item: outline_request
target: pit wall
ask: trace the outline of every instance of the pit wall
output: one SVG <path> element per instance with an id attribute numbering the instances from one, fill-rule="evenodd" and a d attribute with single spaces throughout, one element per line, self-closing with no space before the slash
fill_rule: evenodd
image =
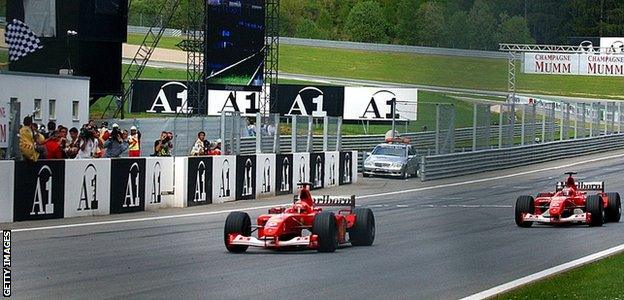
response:
<path id="1" fill-rule="evenodd" d="M 297 182 L 313 182 L 313 190 L 357 182 L 357 151 L 338 152 L 242 155 L 234 156 L 121 158 L 116 159 L 54 160 L 42 160 L 35 163 L 20 161 L 0 161 L 0 172 L 4 179 L 0 181 L 0 222 L 26 221 L 136 212 L 172 207 L 184 207 L 243 200 L 252 200 L 280 195 L 297 193 Z"/>

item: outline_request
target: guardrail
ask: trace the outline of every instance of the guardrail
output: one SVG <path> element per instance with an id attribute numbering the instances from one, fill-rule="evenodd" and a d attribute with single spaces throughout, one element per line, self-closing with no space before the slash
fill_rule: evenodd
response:
<path id="1" fill-rule="evenodd" d="M 624 134 L 611 135 L 539 144 L 502 149 L 477 151 L 442 155 L 426 156 L 422 157 L 421 168 L 421 181 L 440 179 L 472 174 L 551 161 L 556 159 L 576 157 L 591 154 L 615 150 L 624 148 Z"/>
<path id="2" fill-rule="evenodd" d="M 503 52 L 474 50 L 447 48 L 402 45 L 366 43 L 356 42 L 310 39 L 287 37 L 280 37 L 280 43 L 286 45 L 294 45 L 315 47 L 360 50 L 420 54 L 467 57 L 488 58 L 496 59 L 507 58 L 508 54 Z M 128 33 L 139 34 L 146 34 L 150 27 L 132 26 L 128 26 Z M 183 30 L 166 28 L 162 36 L 175 37 L 183 36 Z M 156 31 L 158 28 L 154 28 Z"/>

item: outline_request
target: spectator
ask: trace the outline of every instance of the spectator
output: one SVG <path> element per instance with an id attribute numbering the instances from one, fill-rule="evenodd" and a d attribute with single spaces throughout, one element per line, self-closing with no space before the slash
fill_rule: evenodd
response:
<path id="1" fill-rule="evenodd" d="M 76 127 L 72 127 L 69 131 L 69 133 L 71 140 L 69 140 L 67 145 L 65 148 L 65 156 L 72 159 L 76 157 L 78 153 L 79 149 L 79 138 L 78 134 L 79 134 L 78 130 Z"/>
<path id="2" fill-rule="evenodd" d="M 141 134 L 138 130 L 136 126 L 132 126 L 130 130 L 130 134 L 128 138 L 129 150 L 129 157 L 139 157 L 141 156 L 140 147 Z"/>
<path id="3" fill-rule="evenodd" d="M 105 153 L 104 157 L 109 158 L 113 158 L 120 157 L 122 153 L 129 149 L 128 142 L 123 139 L 123 134 L 118 128 L 114 128 L 111 132 L 108 140 L 104 144 Z"/>
<path id="4" fill-rule="evenodd" d="M 252 136 L 250 137 L 256 136 L 256 127 L 253 120 L 249 118 L 247 120 L 248 125 L 247 126 L 247 130 L 248 136 Z"/>
<path id="5" fill-rule="evenodd" d="M 191 157 L 192 156 L 196 156 L 205 155 L 206 151 L 204 144 L 205 136 L 205 132 L 202 131 L 197 134 L 198 138 L 194 144 L 190 152 Z"/>
<path id="6" fill-rule="evenodd" d="M 38 160 L 43 152 L 40 146 L 45 140 L 43 136 L 38 132 L 36 124 L 32 122 L 32 117 L 28 116 L 23 119 L 23 125 L 20 129 L 19 136 L 19 145 L 20 151 L 24 159 L 28 161 L 35 162 Z"/>
<path id="7" fill-rule="evenodd" d="M 221 149 L 222 143 L 221 139 L 217 139 L 214 147 L 209 151 L 208 155 L 221 155 L 222 153 Z"/>
<path id="8" fill-rule="evenodd" d="M 276 132 L 276 128 L 274 124 L 270 123 L 267 126 L 267 132 L 269 136 L 274 136 Z"/>
<path id="9" fill-rule="evenodd" d="M 98 156 L 99 146 L 97 135 L 97 130 L 93 127 L 88 125 L 83 127 L 80 133 L 78 145 L 79 147 L 78 152 L 76 158 L 80 159 L 89 158 L 93 158 Z"/>
<path id="10" fill-rule="evenodd" d="M 54 134 L 57 129 L 56 123 L 53 121 L 49 121 L 47 124 L 47 130 L 43 135 L 46 139 L 50 138 Z"/>
<path id="11" fill-rule="evenodd" d="M 61 138 L 59 133 L 53 130 L 50 134 L 49 138 L 45 141 L 46 155 L 46 159 L 62 159 L 63 157 L 63 152 L 61 146 Z"/>
<path id="12" fill-rule="evenodd" d="M 108 127 L 108 122 L 104 121 L 106 122 L 102 122 L 101 127 L 99 130 L 100 143 L 102 143 L 102 144 L 107 141 L 108 141 L 109 138 L 111 133 L 107 127 Z"/>
<path id="13" fill-rule="evenodd" d="M 170 152 L 173 147 L 172 143 L 171 142 L 172 135 L 165 131 L 162 131 L 161 134 L 160 139 L 156 140 L 154 143 L 154 152 L 153 156 L 171 156 Z"/>

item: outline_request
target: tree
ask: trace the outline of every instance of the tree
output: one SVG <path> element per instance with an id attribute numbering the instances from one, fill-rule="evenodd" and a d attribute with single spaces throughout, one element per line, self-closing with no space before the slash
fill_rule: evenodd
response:
<path id="1" fill-rule="evenodd" d="M 308 19 L 304 19 L 296 26 L 296 36 L 300 38 L 323 39 L 328 38 L 327 34 L 322 31 L 317 25 L 316 23 Z"/>
<path id="2" fill-rule="evenodd" d="M 453 48 L 461 48 L 468 49 L 469 47 L 468 36 L 467 32 L 468 24 L 468 14 L 464 11 L 457 11 L 450 17 L 448 23 L 446 41 L 445 46 Z"/>
<path id="3" fill-rule="evenodd" d="M 389 40 L 387 33 L 388 25 L 381 8 L 376 2 L 372 1 L 358 2 L 351 10 L 345 24 L 345 30 L 349 35 L 353 41 L 360 42 L 383 43 L 387 42 Z"/>
<path id="4" fill-rule="evenodd" d="M 484 0 L 476 0 L 469 14 L 468 29 L 468 41 L 470 49 L 493 50 L 497 48 L 496 39 L 497 22 L 490 5 Z"/>
<path id="5" fill-rule="evenodd" d="M 397 42 L 401 44 L 412 45 L 416 45 L 418 41 L 417 30 L 418 32 L 418 17 L 417 19 L 419 5 L 418 4 L 419 0 L 401 0 L 397 5 L 398 8 L 397 13 L 397 22 L 395 30 L 396 34 L 396 38 Z"/>
<path id="6" fill-rule="evenodd" d="M 418 10 L 417 27 L 419 44 L 425 46 L 439 46 L 443 45 L 446 38 L 446 27 L 443 9 L 435 2 L 424 2 Z"/>
<path id="7" fill-rule="evenodd" d="M 526 19 L 520 16 L 515 16 L 510 18 L 503 14 L 502 20 L 499 31 L 497 35 L 497 39 L 498 43 L 506 43 L 529 44 L 534 44 L 535 42 L 530 33 Z"/>

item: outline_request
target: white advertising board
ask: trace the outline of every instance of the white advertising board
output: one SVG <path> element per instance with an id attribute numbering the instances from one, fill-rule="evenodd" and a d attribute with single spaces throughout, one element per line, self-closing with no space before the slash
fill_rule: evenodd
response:
<path id="1" fill-rule="evenodd" d="M 253 91 L 238 91 L 216 90 L 208 90 L 208 115 L 213 115 L 220 116 L 222 112 L 239 112 L 245 116 L 255 116 L 258 111 L 259 113 L 259 107 L 260 93 Z"/>
<path id="2" fill-rule="evenodd" d="M 82 159 L 78 160 L 65 160 L 65 188 L 64 217 L 79 217 L 97 215 L 108 215 L 110 212 L 110 199 L 111 195 L 110 188 L 111 166 L 110 159 Z"/>
<path id="3" fill-rule="evenodd" d="M 523 69 L 525 73 L 532 74 L 546 74 L 569 75 L 596 76 L 624 76 L 624 54 L 599 54 L 583 53 L 579 54 L 539 53 L 525 53 L 524 65 Z"/>
<path id="4" fill-rule="evenodd" d="M 396 120 L 417 120 L 417 112 L 418 90 L 411 88 L 384 88 L 362 87 L 345 87 L 344 110 L 344 120 L 370 120 L 385 121 L 392 120 L 392 108 L 391 101 L 396 99 Z"/>

